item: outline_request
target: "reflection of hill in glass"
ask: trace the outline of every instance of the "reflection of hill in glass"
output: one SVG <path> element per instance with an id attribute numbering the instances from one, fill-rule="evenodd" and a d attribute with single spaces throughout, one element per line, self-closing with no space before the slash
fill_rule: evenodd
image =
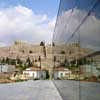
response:
<path id="1" fill-rule="evenodd" d="M 84 80 L 91 81 L 89 80 L 96 81 L 97 81 L 99 76 L 100 76 L 100 72 L 99 68 L 100 64 L 100 0 L 61 0 L 57 18 L 54 32 L 53 37 L 53 42 L 55 45 L 55 47 L 53 47 L 53 53 L 55 57 L 56 55 L 56 59 L 55 63 L 58 64 L 59 61 L 59 65 L 62 66 L 69 68 L 72 72 L 72 74 L 77 75 L 78 75 L 78 79 L 80 78 Z M 87 73 L 89 67 L 90 71 L 88 72 Z"/>
<path id="2" fill-rule="evenodd" d="M 61 43 L 68 43 L 73 41 L 74 42 L 79 40 L 79 34 L 80 36 L 80 42 L 82 47 L 86 48 L 90 48 L 96 50 L 100 50 L 100 38 L 99 40 L 100 34 L 100 18 L 98 17 L 96 17 L 100 15 L 100 6 L 99 8 L 100 4 L 100 1 L 96 0 L 92 3 L 91 0 L 87 1 L 84 1 L 84 3 L 82 0 L 76 1 L 71 1 L 73 0 L 70 1 L 62 0 L 60 7 L 60 9 L 57 20 L 56 24 L 55 29 L 53 40 L 54 42 Z M 82 5 L 82 1 L 83 3 Z M 66 6 L 67 5 L 69 6 Z"/>

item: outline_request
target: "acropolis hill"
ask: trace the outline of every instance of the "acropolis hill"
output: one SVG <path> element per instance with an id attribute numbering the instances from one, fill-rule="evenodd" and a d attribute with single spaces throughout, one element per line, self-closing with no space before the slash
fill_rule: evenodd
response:
<path id="1" fill-rule="evenodd" d="M 1 47 L 0 50 L 0 59 L 7 58 L 7 57 L 13 59 L 19 58 L 24 62 L 28 57 L 32 60 L 30 61 L 37 61 L 34 63 L 38 66 L 39 66 L 39 62 L 38 61 L 40 55 L 41 59 L 41 67 L 46 68 L 47 68 L 53 67 L 53 55 L 56 56 L 56 65 L 59 65 L 60 61 L 63 62 L 66 60 L 64 59 L 68 59 L 70 61 L 72 59 L 77 59 L 79 55 L 79 45 L 78 43 L 74 43 L 64 46 L 66 45 L 57 45 L 53 46 L 49 44 L 44 44 L 43 46 L 43 43 L 34 44 L 25 42 L 23 41 L 15 41 L 13 44 L 13 45 L 6 47 Z M 87 54 L 91 51 L 90 49 L 80 48 L 80 56 L 83 56 Z"/>

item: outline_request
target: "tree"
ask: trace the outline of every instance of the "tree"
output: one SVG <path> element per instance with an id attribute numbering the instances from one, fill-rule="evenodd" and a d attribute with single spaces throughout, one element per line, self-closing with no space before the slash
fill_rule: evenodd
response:
<path id="1" fill-rule="evenodd" d="M 25 53 L 24 49 L 23 51 L 22 49 L 22 53 Z"/>
<path id="2" fill-rule="evenodd" d="M 65 54 L 65 50 L 64 52 L 62 49 L 61 54 Z"/>
<path id="3" fill-rule="evenodd" d="M 17 60 L 17 64 L 22 64 L 22 62 L 17 56 L 16 62 Z"/>
<path id="4" fill-rule="evenodd" d="M 15 59 L 11 59 L 10 64 L 12 65 L 16 65 L 16 60 Z"/>
<path id="5" fill-rule="evenodd" d="M 70 56 L 72 53 L 71 49 L 69 52 Z"/>
<path id="6" fill-rule="evenodd" d="M 40 63 L 40 69 L 41 67 L 41 57 L 40 55 L 38 60 Z"/>
<path id="7" fill-rule="evenodd" d="M 26 61 L 26 62 L 28 66 L 28 67 L 32 67 L 33 65 L 33 64 L 30 59 L 29 56 Z"/>
<path id="8" fill-rule="evenodd" d="M 43 48 L 43 52 L 46 59 L 46 48 L 44 44 Z"/>
<path id="9" fill-rule="evenodd" d="M 29 52 L 30 54 L 33 53 L 31 49 Z"/>
<path id="10" fill-rule="evenodd" d="M 2 64 L 5 64 L 6 62 L 5 58 L 4 57 L 1 61 Z"/>
<path id="11" fill-rule="evenodd" d="M 43 53 L 46 59 L 46 51 L 45 42 L 41 41 L 40 44 L 40 46 L 43 46 Z"/>
<path id="12" fill-rule="evenodd" d="M 45 44 L 42 40 L 40 43 L 40 46 L 44 46 Z"/>
<path id="13" fill-rule="evenodd" d="M 46 70 L 46 79 L 49 79 L 49 71 Z"/>
<path id="14" fill-rule="evenodd" d="M 55 68 L 56 56 L 55 55 L 53 60 L 54 62 L 54 68 Z"/>
<path id="15" fill-rule="evenodd" d="M 9 64 L 9 58 L 7 56 L 6 61 L 6 63 Z"/>
<path id="16" fill-rule="evenodd" d="M 55 46 L 55 44 L 56 43 L 52 42 L 52 46 Z"/>

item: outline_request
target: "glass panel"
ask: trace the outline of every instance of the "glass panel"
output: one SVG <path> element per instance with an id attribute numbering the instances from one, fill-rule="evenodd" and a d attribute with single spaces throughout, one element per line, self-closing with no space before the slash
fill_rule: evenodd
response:
<path id="1" fill-rule="evenodd" d="M 66 71 L 67 73 L 69 70 L 69 75 L 63 78 L 64 79 L 68 79 L 65 81 L 59 81 L 59 86 L 57 80 L 54 81 L 62 95 L 63 99 L 66 100 L 67 97 L 68 99 L 69 100 L 99 100 L 100 98 L 99 91 L 100 93 L 100 0 L 61 0 L 58 13 L 57 19 L 54 32 L 53 39 L 53 54 L 54 60 L 53 60 L 55 65 L 54 66 L 54 71 L 60 71 L 56 69 L 62 69 Z M 69 87 L 70 91 L 66 92 Z M 71 96 L 69 95 L 72 94 Z"/>

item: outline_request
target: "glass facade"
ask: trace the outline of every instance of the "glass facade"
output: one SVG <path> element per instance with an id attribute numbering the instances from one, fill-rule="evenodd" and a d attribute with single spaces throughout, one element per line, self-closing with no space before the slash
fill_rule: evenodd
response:
<path id="1" fill-rule="evenodd" d="M 69 81 L 70 85 L 72 81 L 73 86 L 72 88 L 74 93 L 72 98 L 69 98 L 69 100 L 99 100 L 100 98 L 99 94 L 100 90 L 99 85 L 100 87 L 100 0 L 61 0 L 60 2 L 58 14 L 57 18 L 54 32 L 52 41 L 54 45 L 53 46 L 53 51 L 54 59 L 56 56 L 56 60 L 54 60 L 55 64 L 54 68 L 63 67 L 67 69 L 72 72 L 69 75 L 64 77 L 66 79 L 67 77 L 68 81 L 67 83 L 67 80 L 64 84 L 62 80 L 62 82 L 65 86 L 66 87 Z M 68 93 L 64 94 L 67 95 L 67 94 Z"/>

